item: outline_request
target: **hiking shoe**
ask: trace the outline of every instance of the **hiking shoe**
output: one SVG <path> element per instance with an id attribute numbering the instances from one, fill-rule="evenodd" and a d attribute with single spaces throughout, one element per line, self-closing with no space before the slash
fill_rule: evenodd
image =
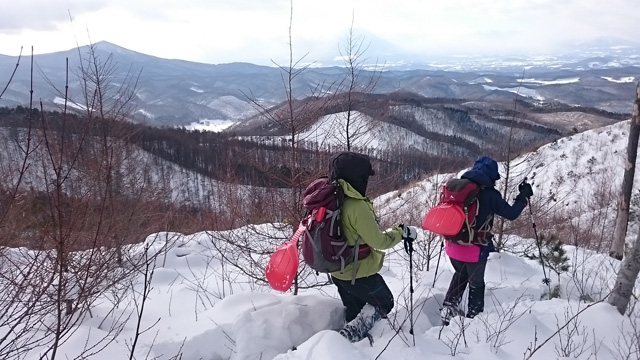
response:
<path id="1" fill-rule="evenodd" d="M 352 343 L 358 342 L 369 336 L 368 332 L 372 329 L 376 322 L 382 318 L 381 313 L 374 307 L 368 304 L 366 304 L 359 314 L 350 322 L 343 327 L 339 332 L 343 336 Z"/>
<path id="2" fill-rule="evenodd" d="M 444 326 L 448 326 L 450 322 L 451 318 L 455 317 L 456 316 L 464 316 L 464 312 L 456 306 L 450 305 L 444 305 L 442 309 L 441 310 L 441 319 L 442 323 Z"/>

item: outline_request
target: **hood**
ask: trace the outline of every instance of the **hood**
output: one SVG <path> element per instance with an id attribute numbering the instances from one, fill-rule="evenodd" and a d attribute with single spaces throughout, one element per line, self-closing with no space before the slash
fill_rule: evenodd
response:
<path id="1" fill-rule="evenodd" d="M 341 152 L 333 157 L 330 164 L 330 180 L 334 181 L 335 180 L 341 179 L 347 182 L 357 191 L 363 196 L 365 197 L 369 176 L 376 174 L 367 155 L 351 152 Z"/>
<path id="2" fill-rule="evenodd" d="M 501 178 L 498 169 L 498 165 L 496 161 L 490 157 L 486 156 L 480 156 L 475 162 L 471 169 L 463 174 L 461 178 L 466 178 L 473 181 L 478 184 L 488 187 L 493 187 L 496 181 Z"/>

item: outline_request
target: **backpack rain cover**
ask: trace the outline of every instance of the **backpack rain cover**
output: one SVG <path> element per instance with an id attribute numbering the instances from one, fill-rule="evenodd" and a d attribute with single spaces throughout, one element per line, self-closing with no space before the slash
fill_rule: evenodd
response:
<path id="1" fill-rule="evenodd" d="M 478 213 L 479 207 L 477 198 L 480 188 L 477 184 L 467 179 L 450 179 L 442 188 L 440 203 L 436 206 L 429 210 L 423 221 L 422 228 L 443 236 L 447 240 L 462 244 L 469 245 L 473 243 L 475 232 L 475 219 Z"/>

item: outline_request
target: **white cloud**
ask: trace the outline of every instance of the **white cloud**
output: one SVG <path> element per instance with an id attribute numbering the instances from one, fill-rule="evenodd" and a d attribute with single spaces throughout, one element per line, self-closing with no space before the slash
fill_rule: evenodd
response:
<path id="1" fill-rule="evenodd" d="M 637 41 L 640 37 L 640 31 L 635 24 L 640 12 L 640 2 L 633 0 L 612 0 L 605 3 L 594 0 L 540 0 L 526 1 L 472 0 L 427 1 L 423 0 L 405 0 L 397 2 L 378 0 L 328 0 L 320 2 L 277 0 L 232 0 L 216 1 L 194 0 L 184 1 L 67 0 L 60 2 L 33 0 L 19 3 L 6 1 L 0 4 L 0 53 L 16 55 L 21 45 L 34 46 L 37 53 L 63 50 L 74 47 L 77 39 L 82 44 L 87 43 L 89 35 L 92 41 L 106 40 L 134 50 L 158 56 L 214 63 L 237 61 L 268 63 L 272 60 L 287 60 L 288 54 L 290 10 L 294 12 L 292 26 L 294 57 L 298 58 L 308 53 L 308 61 L 337 55 L 340 43 L 344 42 L 353 21 L 354 28 L 367 35 L 367 39 L 377 49 L 376 42 L 425 55 L 465 53 L 549 52 L 566 45 L 599 37 L 613 37 Z M 73 25 L 69 20 L 68 11 L 74 17 Z"/>
<path id="2" fill-rule="evenodd" d="M 107 5 L 108 0 L 93 0 L 89 1 L 81 0 L 63 0 L 59 1 L 41 0 L 29 0 L 20 2 L 8 1 L 0 2 L 0 32 L 6 34 L 19 34 L 23 31 L 28 30 L 54 31 L 59 28 L 60 24 L 65 22 L 69 22 L 69 13 L 73 14 L 74 12 L 83 13 L 101 10 Z"/>

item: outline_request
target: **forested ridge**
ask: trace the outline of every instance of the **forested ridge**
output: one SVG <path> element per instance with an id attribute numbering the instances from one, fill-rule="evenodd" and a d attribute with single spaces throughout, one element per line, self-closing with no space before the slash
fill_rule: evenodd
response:
<path id="1" fill-rule="evenodd" d="M 378 181 L 380 188 L 374 184 L 374 191 L 380 193 L 398 188 L 435 171 L 444 172 L 455 170 L 468 165 L 474 156 L 488 152 L 501 161 L 503 156 L 487 145 L 495 143 L 497 134 L 495 126 L 505 129 L 512 127 L 526 133 L 514 143 L 512 151 L 518 152 L 531 149 L 557 139 L 563 135 L 562 130 L 525 120 L 529 112 L 541 113 L 575 111 L 599 116 L 616 121 L 628 118 L 629 114 L 618 114 L 596 109 L 550 103 L 545 106 L 535 106 L 521 99 L 514 104 L 504 104 L 484 109 L 475 108 L 458 99 L 427 98 L 410 92 L 396 92 L 389 94 L 358 94 L 349 100 L 349 105 L 338 96 L 330 103 L 320 107 L 322 111 L 316 115 L 322 116 L 347 110 L 360 112 L 374 119 L 403 128 L 425 139 L 465 149 L 466 154 L 452 155 L 445 153 L 437 155 L 398 146 L 382 146 L 375 150 L 356 146 L 352 150 L 367 153 L 373 158 L 381 178 L 393 177 L 394 181 Z M 119 130 L 112 133 L 122 135 L 122 139 L 158 157 L 212 179 L 240 184 L 271 187 L 287 187 L 292 173 L 302 173 L 312 177 L 325 172 L 324 166 L 333 152 L 344 150 L 338 146 L 322 145 L 309 141 L 300 141 L 298 148 L 301 169 L 291 169 L 288 158 L 291 145 L 284 139 L 278 142 L 262 142 L 246 138 L 247 135 L 264 135 L 264 126 L 242 127 L 220 133 L 169 127 L 157 127 L 118 121 Z M 0 123 L 2 127 L 25 128 L 29 126 L 28 108 L 19 106 L 14 108 L 0 107 Z M 51 128 L 61 130 L 60 122 L 63 117 L 69 121 L 82 121 L 82 115 L 49 111 L 42 114 L 34 108 L 31 115 L 36 129 L 38 121 L 46 120 Z M 426 116 L 439 116 L 453 128 L 454 134 L 446 134 L 430 124 L 429 119 L 417 119 L 421 111 L 430 111 Z M 308 104 L 321 98 L 309 98 L 298 102 L 298 109 L 308 109 Z M 99 132 L 99 120 L 92 119 L 92 131 Z M 287 132 L 275 129 L 268 132 L 270 136 Z M 67 125 L 65 131 L 69 132 L 80 127 Z"/>
<path id="2" fill-rule="evenodd" d="M 287 187 L 292 171 L 287 165 L 288 147 L 284 141 L 282 145 L 267 144 L 236 138 L 234 134 L 165 127 L 161 128 L 126 122 L 117 122 L 117 129 L 111 129 L 113 135 L 148 152 L 153 155 L 187 169 L 216 180 L 238 184 L 271 187 Z M 370 149 L 352 149 L 369 154 L 374 158 L 379 179 L 394 177 L 392 182 L 384 181 L 380 188 L 373 187 L 377 194 L 400 187 L 436 170 L 445 172 L 465 166 L 469 159 L 446 159 L 415 152 L 408 149 L 380 149 L 373 154 Z M 66 136 L 71 136 L 74 132 L 84 127 L 77 125 L 85 121 L 82 116 L 54 111 L 39 112 L 36 108 L 31 114 L 32 122 L 30 123 L 28 109 L 20 106 L 14 108 L 0 107 L 0 126 L 9 129 L 27 128 L 31 126 L 37 130 L 45 120 L 49 129 L 55 131 L 63 131 L 63 118 Z M 316 144 L 307 143 L 305 147 L 299 148 L 301 171 L 310 177 L 326 175 L 326 166 L 332 154 L 343 149 L 329 147 L 321 148 Z M 101 120 L 93 119 L 89 131 L 98 137 L 101 131 Z"/>

